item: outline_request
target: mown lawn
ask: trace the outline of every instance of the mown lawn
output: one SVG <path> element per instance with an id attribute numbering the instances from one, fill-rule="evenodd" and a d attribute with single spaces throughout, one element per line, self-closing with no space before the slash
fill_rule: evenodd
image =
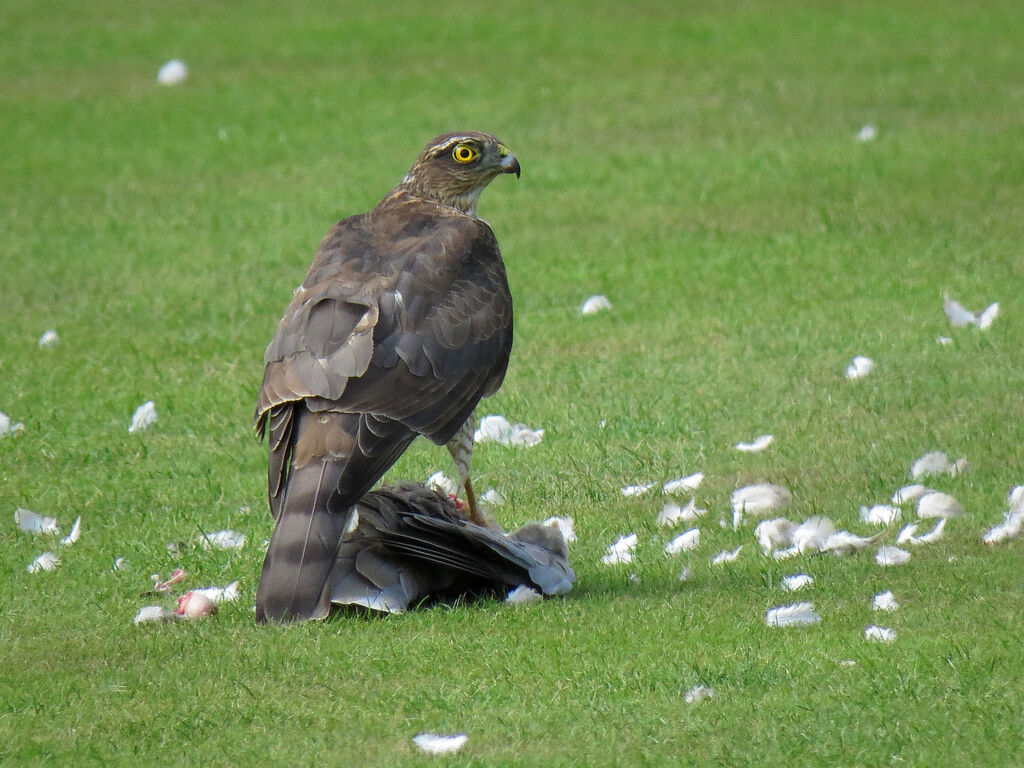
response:
<path id="1" fill-rule="evenodd" d="M 699 765 L 988 766 L 1020 764 L 1024 730 L 1024 542 L 983 547 L 980 534 L 1003 517 L 1008 490 L 1024 481 L 1024 119 L 1023 16 L 1016 2 L 695 2 L 467 4 L 1 2 L 0 26 L 0 409 L 25 429 L 0 441 L 0 762 L 4 765 Z M 397 182 L 430 137 L 455 128 L 496 132 L 520 157 L 523 179 L 498 178 L 480 204 L 501 242 L 516 303 L 516 344 L 508 379 L 484 409 L 546 430 L 534 449 L 482 445 L 474 460 L 478 486 L 507 496 L 497 515 L 508 526 L 557 513 L 575 518 L 577 587 L 568 597 L 517 610 L 496 601 L 433 608 L 383 620 L 347 617 L 288 629 L 255 626 L 250 611 L 266 537 L 265 450 L 249 432 L 263 349 L 325 230 L 340 217 L 369 208 Z M 790 487 L 794 521 L 819 513 L 863 534 L 859 506 L 887 502 L 919 455 L 935 449 L 971 462 L 967 474 L 928 481 L 957 497 L 969 513 L 902 567 L 880 568 L 868 552 L 777 561 L 762 557 L 750 529 L 721 528 L 734 488 L 764 479 Z M 206 622 L 132 626 L 152 574 L 183 566 L 193 587 L 241 580 L 242 597 Z M 654 518 L 665 500 L 657 491 L 624 499 L 621 486 L 672 479 L 703 470 L 697 503 L 708 510 L 698 551 L 668 559 Z M 52 573 L 28 574 L 26 564 L 57 542 L 17 532 L 16 507 L 58 517 L 65 534 L 79 515 L 83 533 Z M 975 311 L 999 300 L 1001 314 L 989 330 L 951 329 L 941 308 L 945 291 Z M 449 466 L 446 452 L 417 442 L 388 478 L 418 480 Z M 810 599 L 823 620 L 809 628 L 766 628 L 767 608 Z M 425 758 L 410 741 L 417 732 L 467 733 L 468 745 L 452 758 Z M 629 531 L 640 535 L 634 564 L 601 566 L 605 546 Z M 249 535 L 241 551 L 203 550 L 196 537 L 226 527 Z M 189 64 L 189 79 L 174 88 L 156 85 L 157 68 L 173 56 Z M 134 408 L 152 398 L 160 419 L 144 433 L 126 432 Z M 859 382 L 842 377 L 853 355 L 871 356 L 876 369 Z M 784 593 L 779 579 L 802 570 L 817 580 L 807 593 Z M 903 607 L 882 617 L 870 610 L 872 595 L 890 588 Z M 579 307 L 590 294 L 607 294 L 614 310 L 582 318 Z M 767 432 L 776 440 L 764 453 L 740 454 L 732 445 Z M 898 631 L 893 645 L 868 643 L 863 629 L 874 622 Z M 714 698 L 688 705 L 683 695 L 696 684 L 714 688 Z M 710 566 L 713 554 L 743 544 L 735 564 Z M 52 327 L 61 343 L 41 350 L 36 341 Z M 877 139 L 854 138 L 869 123 Z"/>

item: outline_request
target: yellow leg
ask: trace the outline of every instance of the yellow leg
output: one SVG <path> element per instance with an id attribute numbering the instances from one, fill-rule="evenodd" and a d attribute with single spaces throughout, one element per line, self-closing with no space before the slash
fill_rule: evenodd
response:
<path id="1" fill-rule="evenodd" d="M 479 525 L 487 525 L 486 519 L 482 516 L 478 507 L 476 498 L 470 478 L 467 474 L 464 485 L 466 496 L 466 500 L 469 507 L 469 519 L 473 522 Z"/>

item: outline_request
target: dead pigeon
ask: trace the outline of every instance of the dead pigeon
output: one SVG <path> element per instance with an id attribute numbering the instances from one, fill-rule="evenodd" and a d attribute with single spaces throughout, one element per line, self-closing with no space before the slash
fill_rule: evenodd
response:
<path id="1" fill-rule="evenodd" d="M 438 598 L 483 593 L 506 594 L 508 589 L 524 584 L 548 596 L 569 592 L 576 577 L 568 561 L 568 547 L 557 524 L 530 524 L 508 534 L 469 522 L 449 498 L 419 484 L 406 484 L 369 492 L 355 506 L 357 522 L 342 540 L 327 587 L 331 604 L 358 607 L 389 613 L 400 613 L 429 597 Z"/>

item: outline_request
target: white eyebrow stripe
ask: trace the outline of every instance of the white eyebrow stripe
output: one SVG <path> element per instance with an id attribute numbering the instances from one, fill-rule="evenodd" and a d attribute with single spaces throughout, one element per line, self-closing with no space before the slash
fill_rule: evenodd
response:
<path id="1" fill-rule="evenodd" d="M 471 141 L 477 144 L 481 143 L 473 136 L 465 135 L 451 137 L 444 142 L 432 145 L 427 149 L 427 153 L 431 154 L 444 151 L 453 146 L 459 143 Z"/>

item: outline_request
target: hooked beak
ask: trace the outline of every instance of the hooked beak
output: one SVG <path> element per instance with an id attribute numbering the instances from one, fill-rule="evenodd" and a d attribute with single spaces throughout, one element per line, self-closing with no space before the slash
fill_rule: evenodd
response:
<path id="1" fill-rule="evenodd" d="M 521 173 L 521 169 L 518 159 L 503 145 L 499 145 L 499 148 L 501 160 L 499 164 L 502 173 L 514 173 L 518 179 Z"/>

